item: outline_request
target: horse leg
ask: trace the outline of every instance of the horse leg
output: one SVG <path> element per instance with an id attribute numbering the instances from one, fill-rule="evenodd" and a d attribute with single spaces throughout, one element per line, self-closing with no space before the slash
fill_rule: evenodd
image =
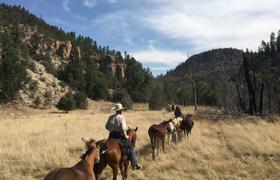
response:
<path id="1" fill-rule="evenodd" d="M 155 160 L 155 139 L 153 138 L 151 138 L 152 154 L 152 159 Z"/>
<path id="2" fill-rule="evenodd" d="M 103 169 L 106 167 L 107 163 L 104 161 L 100 161 L 99 163 L 94 166 L 94 173 L 96 177 L 96 180 L 100 180 Z"/>
<path id="3" fill-rule="evenodd" d="M 124 162 L 121 162 L 119 166 L 120 168 L 122 179 L 123 180 L 125 180 L 125 176 L 124 173 L 125 173 L 124 170 L 125 172 L 124 167 Z"/>
<path id="4" fill-rule="evenodd" d="M 165 140 L 164 142 L 165 136 L 162 140 L 162 147 L 164 154 L 165 152 Z"/>
<path id="5" fill-rule="evenodd" d="M 124 179 L 127 179 L 128 175 L 128 168 L 129 162 L 127 159 L 124 163 Z"/>
<path id="6" fill-rule="evenodd" d="M 112 166 L 111 166 L 113 170 L 113 180 L 117 180 L 118 173 L 119 167 L 119 165 L 117 163 L 115 164 Z"/>
<path id="7" fill-rule="evenodd" d="M 167 133 L 167 144 L 170 145 L 170 135 L 171 134 Z"/>
<path id="8" fill-rule="evenodd" d="M 156 138 L 156 144 L 157 156 L 159 155 L 159 143 L 160 139 L 158 138 Z"/>

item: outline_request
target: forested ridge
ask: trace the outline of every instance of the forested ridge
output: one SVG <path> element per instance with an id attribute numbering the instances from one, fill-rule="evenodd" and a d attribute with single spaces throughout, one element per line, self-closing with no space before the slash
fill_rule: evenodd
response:
<path id="1" fill-rule="evenodd" d="M 229 113 L 248 113 L 253 115 L 257 115 L 280 112 L 280 36 L 280 30 L 276 36 L 275 32 L 271 33 L 269 42 L 262 41 L 257 52 L 249 51 L 248 49 L 244 52 L 241 50 L 231 48 L 217 49 L 212 50 L 190 57 L 183 63 L 179 65 L 174 69 L 167 72 L 167 74 L 159 77 L 164 85 L 167 96 L 175 102 L 182 104 L 212 105 L 222 107 Z"/>
<path id="2" fill-rule="evenodd" d="M 42 64 L 48 73 L 72 88 L 71 92 L 78 92 L 84 94 L 88 97 L 95 100 L 101 99 L 115 101 L 121 101 L 130 107 L 133 102 L 148 102 L 151 93 L 153 77 L 149 69 L 143 68 L 142 64 L 133 57 L 127 53 L 118 51 L 107 46 L 98 45 L 96 41 L 91 38 L 75 34 L 75 32 L 65 32 L 60 28 L 48 24 L 42 19 L 28 12 L 24 7 L 1 4 L 0 7 L 0 47 L 1 51 L 0 70 L 0 102 L 4 103 L 16 99 L 16 95 L 19 90 L 25 87 L 25 84 L 32 80 L 28 79 L 25 69 L 30 69 L 36 71 L 35 63 Z"/>
<path id="3" fill-rule="evenodd" d="M 168 71 L 165 75 L 154 78 L 149 68 L 144 68 L 140 62 L 126 52 L 121 52 L 106 46 L 101 46 L 93 38 L 78 35 L 74 32 L 65 32 L 61 28 L 47 24 L 44 20 L 30 13 L 24 7 L 0 4 L 0 50 L 1 54 L 0 63 L 0 103 L 5 103 L 17 100 L 20 94 L 21 99 L 34 107 L 49 107 L 50 103 L 66 107 L 65 104 L 70 104 L 69 109 L 77 108 L 87 108 L 86 98 L 97 100 L 101 99 L 123 103 L 130 108 L 134 102 L 149 103 L 151 109 L 160 109 L 168 104 L 174 103 L 184 105 L 206 105 L 222 107 L 228 113 L 248 113 L 254 115 L 259 115 L 267 113 L 280 113 L 280 30 L 277 34 L 271 33 L 269 42 L 262 41 L 257 52 L 248 51 L 244 52 L 238 49 L 228 48 L 215 49 L 192 56 L 172 70 Z M 56 104 L 61 97 L 62 102 Z M 58 95 L 57 91 L 62 91 Z"/>

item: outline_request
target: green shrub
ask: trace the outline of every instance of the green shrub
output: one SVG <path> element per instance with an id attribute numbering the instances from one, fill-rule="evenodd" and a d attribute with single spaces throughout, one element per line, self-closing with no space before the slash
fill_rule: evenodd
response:
<path id="1" fill-rule="evenodd" d="M 38 87 L 38 82 L 34 80 L 30 79 L 29 84 L 29 90 L 34 91 L 36 91 Z"/>
<path id="2" fill-rule="evenodd" d="M 166 106 L 166 99 L 163 88 L 161 84 L 157 84 L 153 87 L 152 91 L 152 95 L 149 101 L 149 109 L 152 110 L 160 110 L 164 107 Z"/>
<path id="3" fill-rule="evenodd" d="M 73 96 L 76 103 L 76 107 L 82 109 L 86 109 L 88 105 L 87 97 L 84 93 L 80 92 L 78 92 L 73 95 L 75 96 Z"/>
<path id="4" fill-rule="evenodd" d="M 123 105 L 124 106 L 128 108 L 129 110 L 132 107 L 133 103 L 133 102 L 130 95 L 125 91 L 127 90 L 121 89 L 123 90 L 118 90 L 114 93 L 113 100 L 116 102 L 121 102 Z"/>
<path id="5" fill-rule="evenodd" d="M 35 106 L 35 108 L 39 108 L 41 103 L 41 100 L 39 96 L 37 96 L 33 102 Z"/>
<path id="6" fill-rule="evenodd" d="M 67 113 L 69 113 L 67 112 L 76 108 L 76 103 L 74 98 L 72 94 L 71 93 L 67 93 L 66 95 L 61 98 L 56 106 L 59 110 L 64 110 L 66 114 Z"/>

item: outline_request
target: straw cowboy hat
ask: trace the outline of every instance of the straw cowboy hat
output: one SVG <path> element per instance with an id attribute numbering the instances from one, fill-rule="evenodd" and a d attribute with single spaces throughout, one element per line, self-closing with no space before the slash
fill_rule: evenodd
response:
<path id="1" fill-rule="evenodd" d="M 124 106 L 120 103 L 119 103 L 115 104 L 115 106 L 110 110 L 113 111 L 118 111 L 126 109 L 126 107 L 122 107 Z"/>

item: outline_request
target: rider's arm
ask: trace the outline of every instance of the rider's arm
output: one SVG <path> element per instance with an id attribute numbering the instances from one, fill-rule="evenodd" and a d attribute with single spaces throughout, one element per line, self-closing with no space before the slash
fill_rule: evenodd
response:
<path id="1" fill-rule="evenodd" d="M 121 116 L 121 121 L 122 123 L 121 124 L 123 132 L 126 138 L 128 138 L 126 132 L 128 129 L 128 127 L 125 119 L 124 116 Z"/>

